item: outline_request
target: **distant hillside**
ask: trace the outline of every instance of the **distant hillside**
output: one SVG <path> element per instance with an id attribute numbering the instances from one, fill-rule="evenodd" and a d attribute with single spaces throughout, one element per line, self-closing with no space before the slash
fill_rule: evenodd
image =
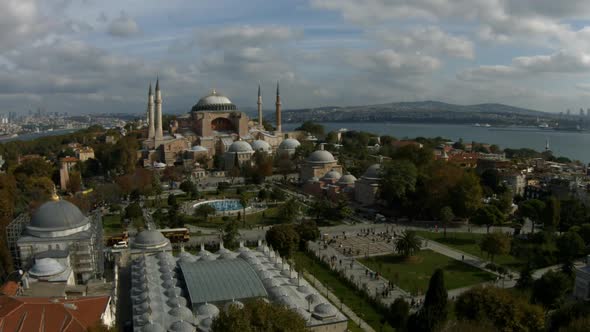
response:
<path id="1" fill-rule="evenodd" d="M 419 102 L 402 102 L 361 106 L 335 107 L 330 106 L 306 109 L 298 109 L 283 111 L 283 118 L 285 122 L 299 122 L 310 120 L 324 122 L 343 122 L 354 121 L 375 122 L 380 121 L 454 123 L 484 123 L 508 125 L 513 124 L 519 124 L 523 125 L 536 123 L 538 117 L 542 122 L 556 117 L 553 114 L 501 104 L 493 104 L 459 105 L 433 101 L 423 101 Z"/>

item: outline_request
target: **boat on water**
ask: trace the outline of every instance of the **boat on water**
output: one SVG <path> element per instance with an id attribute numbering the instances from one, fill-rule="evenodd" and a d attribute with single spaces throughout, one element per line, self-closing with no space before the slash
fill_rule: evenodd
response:
<path id="1" fill-rule="evenodd" d="M 14 134 L 0 134 L 0 140 L 2 140 L 18 137 L 18 134 L 16 133 L 12 133 Z"/>
<path id="2" fill-rule="evenodd" d="M 492 126 L 488 123 L 481 124 L 479 123 L 475 123 L 474 126 L 477 127 L 484 127 L 488 128 Z"/>

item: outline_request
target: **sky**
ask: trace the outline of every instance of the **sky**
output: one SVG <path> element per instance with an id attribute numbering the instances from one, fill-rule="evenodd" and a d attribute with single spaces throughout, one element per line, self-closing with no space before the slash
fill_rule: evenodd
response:
<path id="1" fill-rule="evenodd" d="M 552 112 L 590 108 L 590 0 L 369 0 L 173 0 L 0 0 L 0 113 L 15 111 L 21 113 L 39 108 L 49 111 L 76 114 L 99 112 L 142 113 L 146 110 L 148 85 L 160 77 L 164 113 L 186 113 L 199 99 L 215 89 L 227 96 L 241 109 L 256 108 L 257 85 L 261 83 L 266 111 L 273 109 L 275 83 L 280 80 L 283 109 L 328 106 L 365 105 L 391 102 L 433 100 L 462 104 L 495 102 Z"/>

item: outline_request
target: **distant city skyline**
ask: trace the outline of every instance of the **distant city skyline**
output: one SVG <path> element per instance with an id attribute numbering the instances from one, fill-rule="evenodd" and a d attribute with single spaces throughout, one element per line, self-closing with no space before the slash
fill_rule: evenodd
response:
<path id="1" fill-rule="evenodd" d="M 17 112 L 21 115 L 38 108 L 73 115 L 87 113 L 145 113 L 147 86 L 159 76 L 162 86 L 164 114 L 186 110 L 214 88 L 226 95 L 240 108 L 255 109 L 258 83 L 262 85 L 264 110 L 272 110 L 275 81 L 280 81 L 284 109 L 315 107 L 330 105 L 344 106 L 406 101 L 434 100 L 462 104 L 494 102 L 555 113 L 590 108 L 590 2 L 579 0 L 560 2 L 545 0 L 406 1 L 402 0 L 357 0 L 197 1 L 181 0 L 170 2 L 93 0 L 66 1 L 0 0 L 2 4 L 0 42 L 0 113 Z"/>

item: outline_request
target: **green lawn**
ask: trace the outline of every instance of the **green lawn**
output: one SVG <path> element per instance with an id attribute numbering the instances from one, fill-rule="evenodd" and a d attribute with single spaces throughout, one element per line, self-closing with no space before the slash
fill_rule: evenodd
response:
<path id="1" fill-rule="evenodd" d="M 123 230 L 121 222 L 121 215 L 105 215 L 102 217 L 103 221 L 103 229 L 104 235 L 111 235 L 123 232 Z"/>
<path id="2" fill-rule="evenodd" d="M 297 252 L 294 257 L 296 269 L 304 269 L 310 273 L 319 280 L 322 284 L 326 286 L 347 306 L 377 331 L 394 331 L 388 324 L 381 330 L 381 321 L 384 317 L 380 312 L 373 307 L 370 303 L 357 293 L 357 291 L 341 281 L 337 276 L 335 272 L 330 270 L 319 264 L 302 252 Z"/>
<path id="3" fill-rule="evenodd" d="M 417 235 L 427 239 L 435 241 L 447 246 L 484 259 L 489 260 L 487 253 L 481 251 L 479 245 L 481 240 L 485 234 L 475 233 L 462 233 L 448 232 L 445 239 L 443 232 L 416 231 Z M 505 255 L 498 255 L 494 257 L 494 263 L 501 265 L 514 270 L 519 270 L 524 265 L 523 261 L 509 254 Z"/>
<path id="4" fill-rule="evenodd" d="M 440 268 L 445 272 L 445 285 L 447 289 L 454 289 L 489 281 L 495 277 L 491 274 L 466 264 L 430 250 L 422 250 L 409 259 L 405 259 L 397 255 L 389 255 L 370 257 L 359 261 L 374 271 L 380 272 L 384 277 L 405 290 L 415 294 L 419 292 L 423 295 L 427 289 L 430 278 L 435 269 Z"/>
<path id="5" fill-rule="evenodd" d="M 279 222 L 278 217 L 279 210 L 280 206 L 274 206 L 276 207 L 271 207 L 263 211 L 250 214 L 246 215 L 246 227 L 252 227 L 264 225 L 270 225 L 275 224 Z M 185 218 L 185 223 L 191 224 L 196 226 L 210 228 L 219 228 L 227 223 L 221 217 L 211 217 L 206 221 L 204 221 L 200 218 L 192 216 L 187 215 L 183 215 L 183 218 Z M 229 219 L 235 221 L 237 216 L 230 216 Z M 242 221 L 240 219 L 239 226 L 243 227 Z"/>

